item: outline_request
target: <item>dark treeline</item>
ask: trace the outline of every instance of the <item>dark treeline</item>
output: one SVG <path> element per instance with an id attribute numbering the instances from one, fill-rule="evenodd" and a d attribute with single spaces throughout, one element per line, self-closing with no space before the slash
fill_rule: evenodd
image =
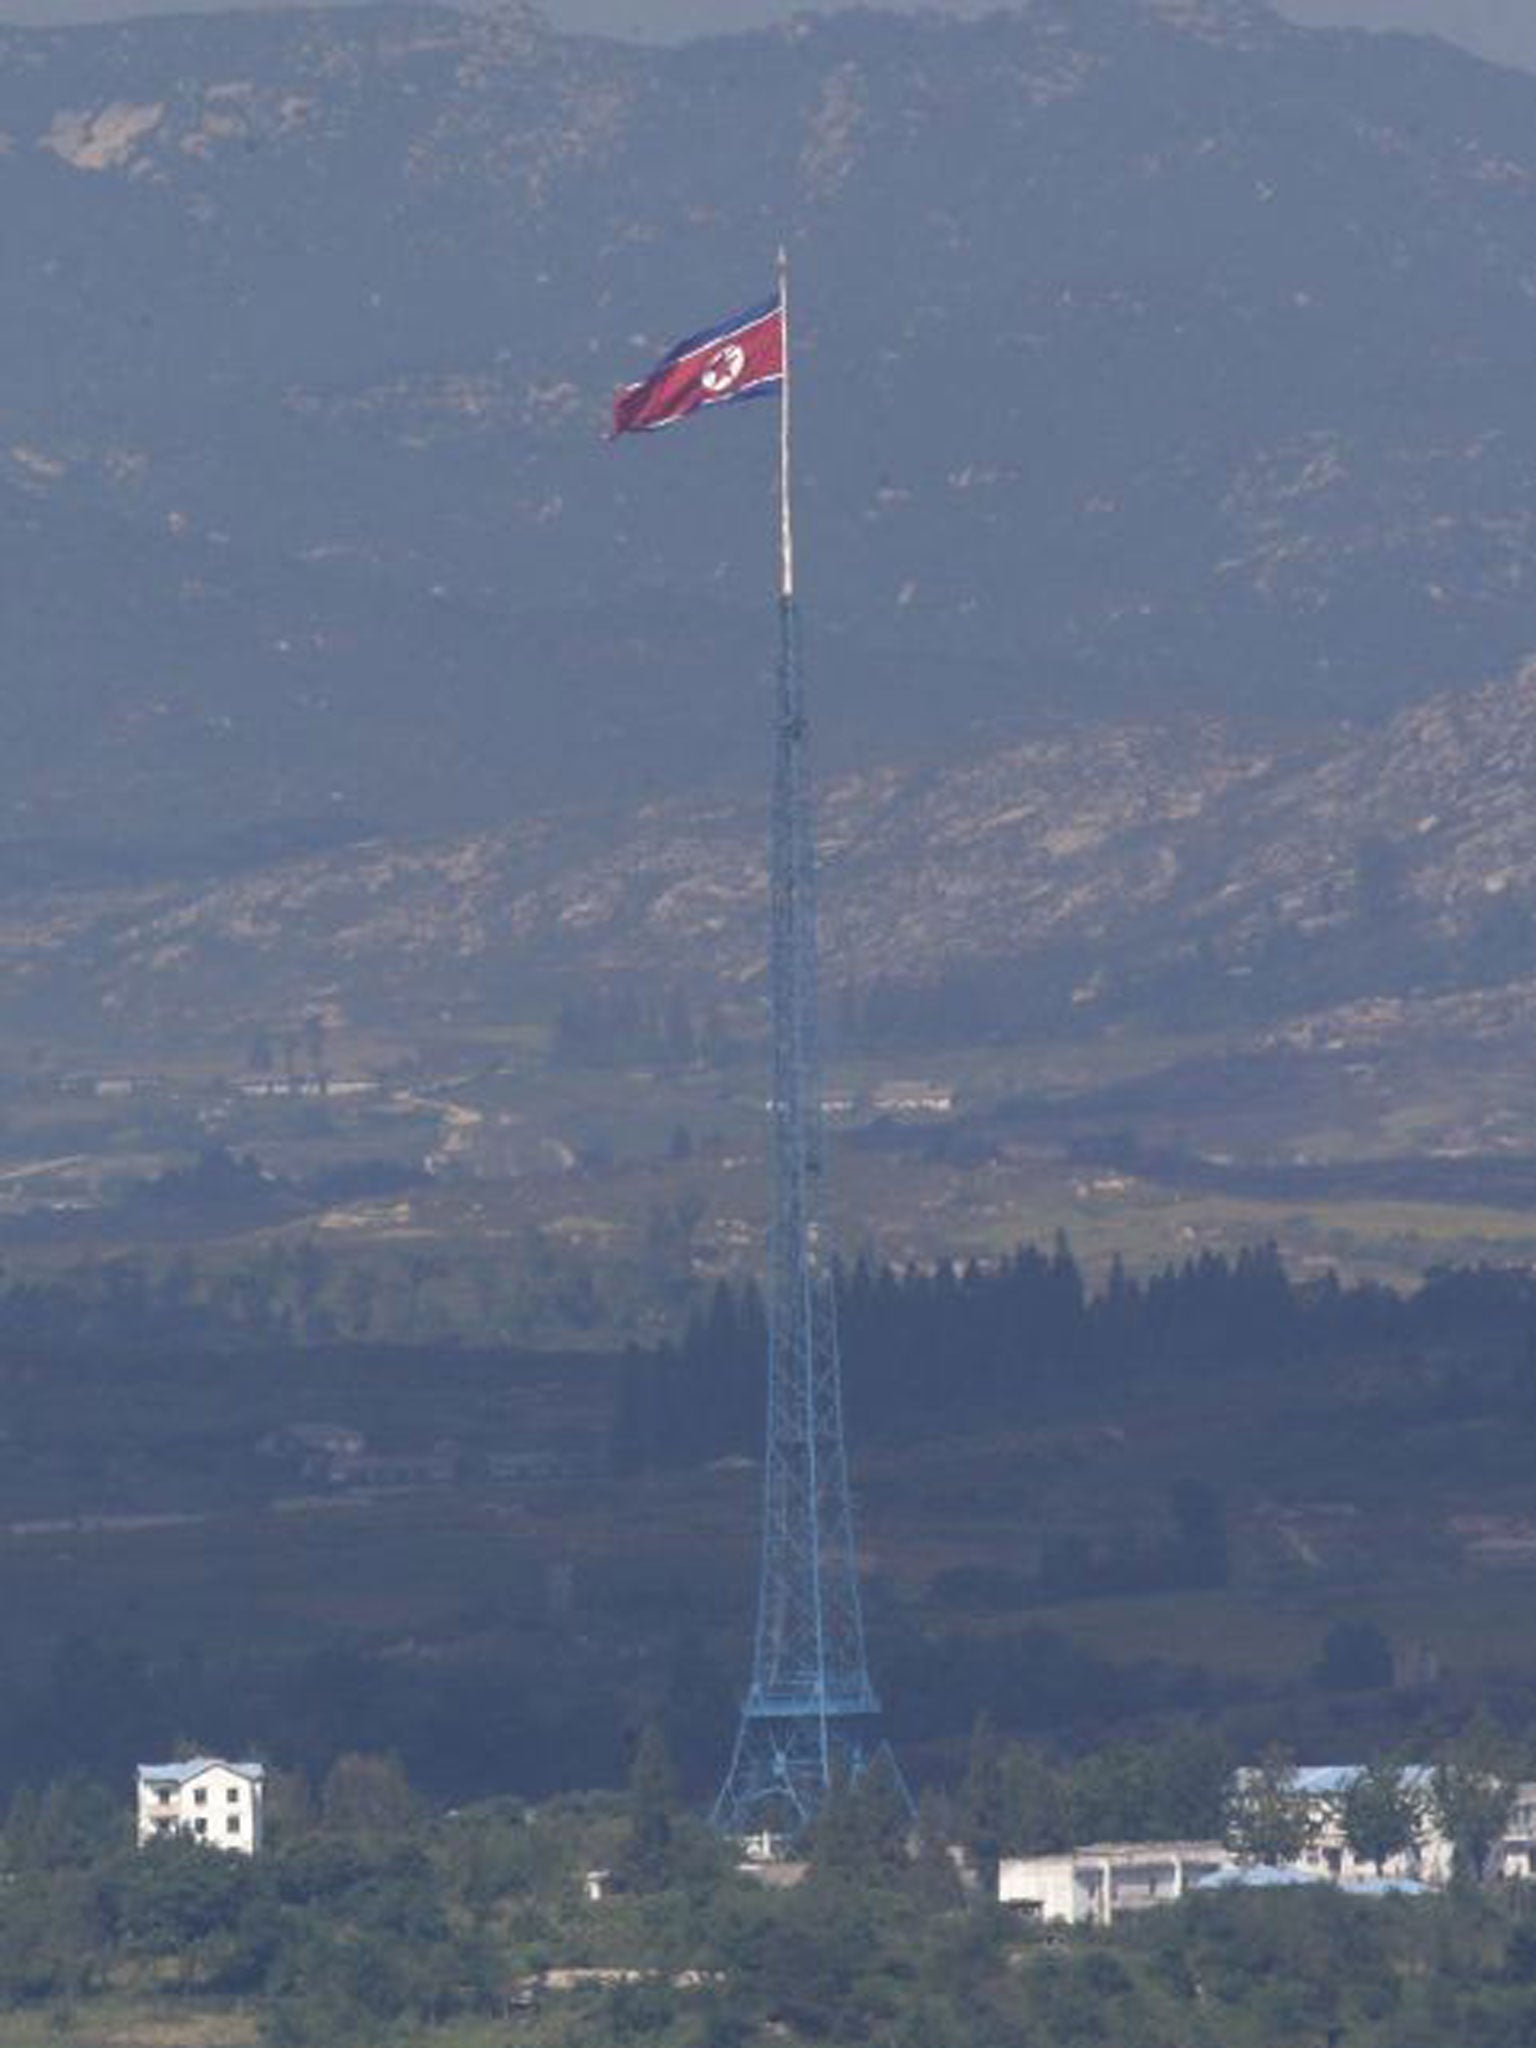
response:
<path id="1" fill-rule="evenodd" d="M 398 1645 L 358 1642 L 292 1651 L 265 1638 L 248 1649 L 143 1648 L 103 1613 L 99 1635 L 71 1635 L 22 1670 L 12 1663 L 0 1704 L 0 1798 L 77 1773 L 118 1789 L 130 1785 L 137 1760 L 173 1753 L 188 1727 L 217 1754 L 257 1754 L 317 1781 L 355 1744 L 397 1755 L 425 1796 L 445 1805 L 507 1791 L 531 1799 L 615 1782 L 636 1728 L 653 1719 L 664 1731 L 687 1795 L 701 1804 L 714 1795 L 736 1722 L 744 1654 L 739 1627 L 721 1628 L 721 1608 L 743 1598 L 739 1579 L 703 1587 L 659 1574 L 596 1569 L 580 1580 L 570 1615 L 487 1597 L 467 1604 L 460 1623 L 478 1642 L 454 1656 L 401 1656 Z M 1219 1731 L 1232 1713 L 1245 1733 L 1280 1726 L 1282 1710 L 1252 1703 L 1202 1670 L 1163 1660 L 1112 1661 L 1043 1626 L 980 1632 L 963 1619 L 930 1630 L 914 1615 L 892 1614 L 878 1591 L 870 1604 L 871 1651 L 887 1702 L 887 1728 L 915 1785 L 950 1776 L 978 1713 L 1055 1750 L 1122 1739 L 1143 1727 L 1199 1715 Z"/>
<path id="2" fill-rule="evenodd" d="M 999 1266 L 899 1270 L 862 1261 L 837 1273 L 847 1399 L 862 1439 L 1028 1422 L 1077 1411 L 1092 1391 L 1147 1372 L 1241 1371 L 1444 1347 L 1523 1370 L 1536 1335 L 1536 1277 L 1522 1271 L 1488 1267 L 1432 1270 L 1411 1296 L 1368 1281 L 1345 1284 L 1334 1274 L 1297 1282 L 1272 1245 L 1201 1255 L 1139 1279 L 1115 1262 L 1102 1289 L 1091 1293 L 1066 1241 L 1048 1251 L 1026 1246 Z M 721 1285 L 676 1345 L 630 1357 L 620 1399 L 613 1453 L 620 1472 L 685 1466 L 726 1455 L 756 1453 L 762 1427 L 765 1320 L 758 1292 Z"/>
<path id="3" fill-rule="evenodd" d="M 1087 1835 L 1226 1836 L 1241 1853 L 1259 1818 L 1228 1798 L 1230 1758 L 1196 1729 L 1084 1759 L 1070 1770 L 979 1725 L 958 1792 L 924 1794 L 914 1821 L 889 1775 L 877 1769 L 831 1793 L 806 1839 L 803 1881 L 788 1888 L 744 1877 L 732 1849 L 681 1806 L 664 1740 L 648 1727 L 633 1746 L 627 1794 L 563 1799 L 532 1808 L 508 1797 L 434 1814 L 394 1758 L 350 1751 L 317 1782 L 290 1771 L 269 1773 L 265 1848 L 249 1859 L 174 1836 L 134 1850 L 124 1795 L 72 1775 L 15 1797 L 0 1837 L 0 2008 L 27 2039 L 229 2039 L 228 2019 L 252 2021 L 268 2048 L 380 2048 L 513 2040 L 544 2048 L 596 2042 L 668 2048 L 737 2048 L 769 2038 L 809 2048 L 1043 2048 L 1043 2044 L 1116 2042 L 1118 2048 L 1325 2048 L 1526 2047 L 1536 2032 L 1536 1929 L 1525 1885 L 1482 1886 L 1469 1873 L 1438 1898 L 1356 1898 L 1322 1883 L 1278 1891 L 1201 1892 L 1095 1929 L 1042 1928 L 989 1902 L 998 1856 Z M 584 1874 L 607 1872 L 609 1895 L 590 1901 Z M 1476 1752 L 1441 1759 L 1452 1780 Z"/>

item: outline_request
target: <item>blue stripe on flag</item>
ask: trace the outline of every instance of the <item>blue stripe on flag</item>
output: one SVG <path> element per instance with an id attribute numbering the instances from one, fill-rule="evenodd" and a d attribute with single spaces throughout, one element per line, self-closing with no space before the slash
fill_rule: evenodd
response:
<path id="1" fill-rule="evenodd" d="M 723 322 L 694 334 L 679 342 L 661 358 L 658 368 L 674 363 L 709 344 L 726 338 L 743 328 L 753 325 L 769 316 L 778 309 L 779 301 L 776 295 L 767 301 L 735 315 Z"/>

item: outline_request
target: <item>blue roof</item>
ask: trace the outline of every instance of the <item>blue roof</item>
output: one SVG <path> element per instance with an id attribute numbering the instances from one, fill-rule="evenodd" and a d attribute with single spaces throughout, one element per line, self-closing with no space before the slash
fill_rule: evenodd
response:
<path id="1" fill-rule="evenodd" d="M 1229 1866 L 1200 1878 L 1194 1888 L 1202 1890 L 1265 1889 L 1312 1885 L 1328 1885 L 1333 1889 L 1355 1896 L 1428 1895 L 1432 1888 L 1412 1878 L 1369 1876 L 1339 1881 L 1331 1880 L 1326 1873 L 1296 1867 L 1253 1864 Z"/>
<path id="2" fill-rule="evenodd" d="M 213 1768 L 222 1768 L 257 1782 L 264 1780 L 265 1770 L 263 1763 L 251 1761 L 234 1762 L 221 1758 L 201 1756 L 189 1759 L 160 1763 L 142 1763 L 137 1766 L 138 1777 L 154 1782 L 170 1782 L 185 1784 Z"/>
<path id="3" fill-rule="evenodd" d="M 1328 1881 L 1321 1874 L 1297 1868 L 1260 1864 L 1230 1866 L 1208 1874 L 1197 1881 L 1195 1888 L 1201 1890 L 1260 1889 L 1322 1884 Z"/>
<path id="4" fill-rule="evenodd" d="M 1402 1895 L 1409 1896 L 1426 1896 L 1431 1894 L 1433 1888 L 1417 1880 L 1403 1876 L 1368 1876 L 1342 1881 L 1340 1888 L 1349 1893 L 1370 1896 Z"/>
<path id="5" fill-rule="evenodd" d="M 1366 1766 L 1358 1764 L 1302 1766 L 1294 1771 L 1295 1788 L 1301 1792 L 1321 1796 L 1343 1796 L 1364 1774 Z M 1421 1764 L 1407 1764 L 1402 1767 L 1400 1774 L 1403 1784 L 1416 1789 L 1426 1789 L 1433 1779 L 1433 1767 Z"/>

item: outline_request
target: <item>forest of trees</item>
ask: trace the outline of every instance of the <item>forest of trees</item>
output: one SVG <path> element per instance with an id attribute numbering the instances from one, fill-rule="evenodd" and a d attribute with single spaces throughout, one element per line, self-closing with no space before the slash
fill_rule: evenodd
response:
<path id="1" fill-rule="evenodd" d="M 1060 1238 L 1051 1252 L 1027 1246 L 997 1266 L 899 1270 L 862 1263 L 836 1272 L 847 1404 L 861 1440 L 918 1434 L 940 1423 L 951 1432 L 1075 1412 L 1097 1390 L 1139 1375 L 1228 1376 L 1283 1366 L 1299 1371 L 1347 1358 L 1450 1351 L 1536 1386 L 1536 1275 L 1493 1267 L 1433 1270 L 1411 1296 L 1371 1282 L 1342 1283 L 1336 1275 L 1295 1282 L 1272 1245 L 1200 1256 L 1137 1279 L 1116 1262 L 1099 1292 L 1090 1291 L 1067 1242 Z M 619 1470 L 663 1469 L 754 1450 L 761 1435 L 765 1320 L 758 1292 L 721 1285 L 676 1344 L 631 1357 L 615 1429 L 614 1456 Z"/>
<path id="2" fill-rule="evenodd" d="M 251 2013 L 272 2048 L 466 2048 L 517 2041 L 530 2048 L 636 2043 L 658 2048 L 740 2048 L 765 2039 L 830 2048 L 1057 2048 L 1061 2042 L 1114 2043 L 1116 2048 L 1401 2048 L 1526 2048 L 1536 2026 L 1536 1905 L 1527 1888 L 1458 1883 L 1441 1898 L 1364 1900 L 1320 1886 L 1283 1893 L 1204 1895 L 1119 1921 L 1113 1931 L 1044 1929 L 994 1906 L 990 1878 L 998 1853 L 1088 1834 L 1220 1832 L 1229 1759 L 1197 1729 L 1086 1758 L 1070 1770 L 981 1726 L 955 1793 L 925 1795 L 914 1822 L 888 1775 L 836 1790 L 804 1845 L 805 1877 L 790 1889 L 767 1887 L 736 1870 L 733 1852 L 680 1803 L 665 1746 L 650 1728 L 634 1742 L 627 1793 L 569 1797 L 531 1808 L 506 1798 L 435 1814 L 387 1754 L 343 1753 L 317 1784 L 281 1771 L 270 1778 L 268 1847 L 251 1860 L 178 1838 L 134 1850 L 127 1802 L 83 1778 L 63 1778 L 12 1800 L 0 1844 L 0 2011 L 48 2013 L 58 2039 L 75 2039 L 106 2000 L 125 2041 L 135 2007 L 195 2033 L 198 2012 Z M 607 1871 L 606 1897 L 589 1897 L 584 1874 Z"/>
<path id="3" fill-rule="evenodd" d="M 1093 1745 L 1192 1710 L 1256 1747 L 1306 1717 L 1319 1753 L 1362 1693 L 1373 1730 L 1401 1732 L 1441 1700 L 1392 1688 L 1394 1648 L 1368 1605 L 1320 1624 L 1260 1696 L 1206 1652 L 1194 1611 L 1150 1653 L 1114 1654 L 1051 1609 L 1064 1600 L 1252 1586 L 1252 1508 L 1221 1432 L 1249 1409 L 1247 1444 L 1271 1444 L 1270 1416 L 1286 1417 L 1280 1480 L 1336 1455 L 1343 1485 L 1388 1471 L 1411 1436 L 1412 1483 L 1466 1495 L 1489 1458 L 1517 1485 L 1536 1408 L 1536 1284 L 1522 1272 L 1445 1270 L 1408 1298 L 1372 1286 L 1292 1279 L 1271 1251 L 1199 1259 L 1140 1281 L 1116 1272 L 1094 1293 L 1064 1243 L 982 1270 L 901 1273 L 855 1266 L 840 1277 L 851 1439 L 873 1461 L 951 1437 L 962 1443 L 1055 1422 L 1068 1431 L 1181 1410 L 1177 1446 L 1113 1523 L 1076 1515 L 1070 1486 L 1041 1504 L 1052 1469 L 992 1474 L 999 1529 L 1029 1517 L 1027 1538 L 866 1588 L 870 1645 L 894 1736 L 927 1774 L 947 1767 L 978 1710 L 1038 1739 Z M 469 1646 L 447 1663 L 400 1655 L 356 1632 L 325 1649 L 261 1631 L 180 1651 L 174 1631 L 127 1628 L 111 1603 L 76 1597 L 67 1623 L 44 1601 L 18 1611 L 0 1709 L 0 1793 L 80 1764 L 111 1778 L 176 1734 L 189 1716 L 226 1748 L 260 1737 L 314 1773 L 348 1740 L 397 1751 L 433 1797 L 470 1798 L 501 1782 L 532 1798 L 612 1780 L 628 1726 L 659 1712 L 689 1787 L 700 1793 L 731 1736 L 750 1616 L 751 1566 L 718 1556 L 630 1553 L 622 1540 L 581 1560 L 566 1608 L 550 1605 L 539 1572 L 501 1556 L 452 1619 Z M 719 1288 L 677 1343 L 610 1360 L 431 1344 L 298 1346 L 281 1336 L 229 1345 L 178 1276 L 101 1264 L 71 1327 L 69 1278 L 0 1287 L 1 1465 L 25 1514 L 256 1507 L 295 1482 L 252 1446 L 296 1415 L 351 1421 L 381 1443 L 514 1443 L 558 1413 L 596 1467 L 606 1430 L 613 1457 L 616 1528 L 630 1510 L 626 1478 L 759 1454 L 765 1333 L 754 1292 Z M 322 1257 L 299 1243 L 274 1248 L 273 1289 L 299 1303 L 326 1278 Z M 733 1478 L 744 1533 L 755 1514 L 750 1475 Z M 118 1346 L 94 1343 L 95 1317 L 119 1317 Z M 300 1526 L 276 1521 L 261 1539 L 281 1547 Z M 45 1334 L 62 1324 L 82 1331 L 71 1347 Z"/>

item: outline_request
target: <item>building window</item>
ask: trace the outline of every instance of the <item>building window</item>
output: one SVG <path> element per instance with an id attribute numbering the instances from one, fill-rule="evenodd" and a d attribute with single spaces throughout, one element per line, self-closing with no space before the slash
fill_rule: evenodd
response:
<path id="1" fill-rule="evenodd" d="M 232 1786 L 227 1789 L 226 1796 L 228 1805 L 234 1805 L 238 1803 L 240 1798 L 240 1791 L 238 1787 Z"/>
<path id="2" fill-rule="evenodd" d="M 238 1835 L 241 1831 L 241 1818 L 239 1814 L 234 1813 L 227 1815 L 226 1824 L 226 1832 L 231 1835 Z"/>
<path id="3" fill-rule="evenodd" d="M 171 1796 L 171 1788 L 166 1785 L 161 1785 L 156 1788 L 156 1797 L 162 1805 L 169 1803 Z"/>
<path id="4" fill-rule="evenodd" d="M 207 1803 L 207 1792 L 206 1788 L 198 1788 L 193 1792 L 194 1804 L 198 1806 L 205 1806 Z"/>
<path id="5" fill-rule="evenodd" d="M 198 1817 L 194 1823 L 194 1829 L 196 1834 L 200 1836 L 205 1836 L 207 1832 L 207 1820 L 203 1817 Z"/>

